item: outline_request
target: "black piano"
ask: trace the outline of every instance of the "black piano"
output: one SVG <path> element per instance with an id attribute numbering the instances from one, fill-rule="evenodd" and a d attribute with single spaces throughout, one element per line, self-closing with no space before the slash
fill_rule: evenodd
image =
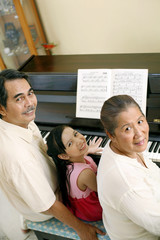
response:
<path id="1" fill-rule="evenodd" d="M 160 166 L 160 53 L 140 53 L 136 54 L 101 54 L 79 55 L 64 55 L 42 56 L 31 56 L 18 70 L 25 72 L 29 75 L 33 89 L 34 89 L 38 99 L 38 104 L 36 118 L 36 122 L 40 129 L 44 140 L 52 128 L 60 124 L 66 124 L 76 129 L 86 136 L 87 142 L 95 136 L 99 136 L 103 137 L 102 147 L 104 147 L 107 141 L 101 122 L 97 119 L 76 118 L 75 114 L 76 110 L 77 73 L 78 69 L 112 68 L 135 69 L 149 69 L 148 83 L 146 116 L 150 127 L 149 141 L 148 146 L 149 157 Z M 96 162 L 99 160 L 99 156 L 93 156 Z"/>

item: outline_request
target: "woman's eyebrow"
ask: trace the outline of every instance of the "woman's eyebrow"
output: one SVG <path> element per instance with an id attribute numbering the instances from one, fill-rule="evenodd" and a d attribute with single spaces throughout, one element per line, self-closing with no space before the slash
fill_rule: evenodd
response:
<path id="1" fill-rule="evenodd" d="M 126 123 L 128 124 L 124 124 L 121 128 L 121 129 L 125 127 L 130 125 L 132 123 Z M 145 116 L 141 115 L 142 116 L 138 117 L 139 118 L 135 121 L 140 121 L 138 120 Z"/>
<path id="2" fill-rule="evenodd" d="M 125 127 L 130 125 L 130 123 L 128 123 L 123 125 L 122 124 L 121 129 Z"/>

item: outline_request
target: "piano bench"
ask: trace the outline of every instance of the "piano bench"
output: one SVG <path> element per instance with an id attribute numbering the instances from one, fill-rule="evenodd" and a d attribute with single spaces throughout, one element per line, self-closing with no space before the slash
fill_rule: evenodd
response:
<path id="1" fill-rule="evenodd" d="M 38 239 L 39 240 L 67 240 L 80 239 L 76 232 L 74 230 L 58 220 L 54 218 L 51 219 L 46 221 L 40 222 L 34 222 L 27 220 L 27 228 L 33 230 Z M 102 221 L 99 221 L 95 222 L 87 222 L 97 227 L 103 231 L 105 232 L 105 230 Z M 103 240 L 110 240 L 110 239 L 106 232 L 106 235 L 103 236 L 98 234 L 98 239 Z"/>

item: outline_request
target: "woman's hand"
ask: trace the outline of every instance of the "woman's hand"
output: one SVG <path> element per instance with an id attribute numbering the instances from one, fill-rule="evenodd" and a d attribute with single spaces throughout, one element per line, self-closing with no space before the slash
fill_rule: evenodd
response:
<path id="1" fill-rule="evenodd" d="M 94 139 L 89 141 L 89 147 L 87 153 L 87 154 L 91 154 L 100 153 L 102 152 L 102 148 L 99 147 L 103 139 L 101 137 L 97 138 L 99 137 L 94 137 Z"/>

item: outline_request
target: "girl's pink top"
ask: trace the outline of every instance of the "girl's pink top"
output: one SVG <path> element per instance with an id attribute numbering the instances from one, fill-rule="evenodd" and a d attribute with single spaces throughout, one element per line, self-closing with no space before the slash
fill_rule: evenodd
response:
<path id="1" fill-rule="evenodd" d="M 72 170 L 72 166 L 69 165 L 68 168 L 69 174 L 70 172 L 69 178 L 70 190 L 69 195 L 70 205 L 69 209 L 71 210 L 74 215 L 81 219 L 88 221 L 97 221 L 102 219 L 102 209 L 99 202 L 97 193 L 93 191 L 87 187 L 85 191 L 80 190 L 77 185 L 77 180 L 79 175 L 84 169 L 88 168 L 94 171 L 95 175 L 97 172 L 97 166 L 91 157 L 85 155 L 85 159 L 86 163 L 73 163 L 73 172 Z"/>

